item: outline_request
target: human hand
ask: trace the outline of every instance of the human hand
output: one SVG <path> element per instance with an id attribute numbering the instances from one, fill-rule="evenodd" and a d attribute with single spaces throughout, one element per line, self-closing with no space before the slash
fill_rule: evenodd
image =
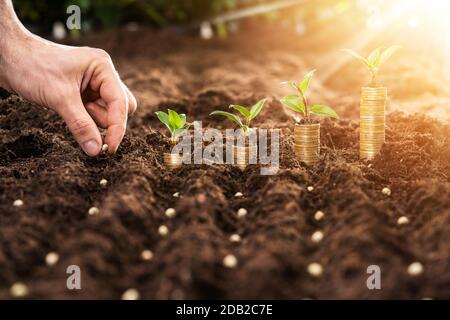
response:
<path id="1" fill-rule="evenodd" d="M 111 155 L 116 152 L 125 134 L 128 115 L 132 114 L 137 109 L 137 103 L 135 98 L 120 78 L 109 55 L 103 50 L 84 47 L 71 47 L 56 44 L 33 35 L 28 34 L 5 41 L 9 46 L 2 51 L 0 70 L 3 78 L 0 84 L 30 101 L 49 108 L 57 112 L 64 120 L 75 139 L 89 156 L 95 156 L 99 154 L 103 143 L 98 127 L 107 129 L 105 143 L 109 146 L 108 151 Z"/>

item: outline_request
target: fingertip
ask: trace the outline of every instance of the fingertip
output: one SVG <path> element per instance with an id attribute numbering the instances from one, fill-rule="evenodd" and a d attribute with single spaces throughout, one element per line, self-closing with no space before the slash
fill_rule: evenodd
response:
<path id="1" fill-rule="evenodd" d="M 81 146 L 84 152 L 89 156 L 93 157 L 98 156 L 101 150 L 101 146 L 99 142 L 93 139 L 82 144 Z"/>

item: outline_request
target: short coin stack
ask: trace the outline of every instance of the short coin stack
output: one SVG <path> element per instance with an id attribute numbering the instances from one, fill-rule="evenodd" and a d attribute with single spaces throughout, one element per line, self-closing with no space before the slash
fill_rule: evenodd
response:
<path id="1" fill-rule="evenodd" d="M 166 166 L 173 170 L 174 169 L 181 167 L 182 163 L 182 158 L 179 154 L 173 153 L 164 153 L 164 162 Z"/>
<path id="2" fill-rule="evenodd" d="M 386 123 L 385 112 L 387 97 L 387 88 L 383 87 L 363 87 L 362 91 L 360 107 L 360 158 L 368 160 L 374 159 L 381 149 L 383 144 L 385 143 L 385 125 Z"/>
<path id="3" fill-rule="evenodd" d="M 320 123 L 315 123 L 313 124 L 296 124 L 294 130 L 295 148 L 295 152 L 298 159 L 308 165 L 311 165 L 315 163 L 319 160 L 320 150 Z"/>
<path id="4" fill-rule="evenodd" d="M 249 146 L 245 146 L 233 145 L 233 153 L 235 161 L 235 164 L 243 171 L 251 161 L 250 160 L 252 156 L 257 156 L 258 149 L 256 145 Z"/>

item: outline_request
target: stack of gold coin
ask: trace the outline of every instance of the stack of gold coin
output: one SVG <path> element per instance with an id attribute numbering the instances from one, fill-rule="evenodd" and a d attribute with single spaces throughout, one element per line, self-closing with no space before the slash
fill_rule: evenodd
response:
<path id="1" fill-rule="evenodd" d="M 308 165 L 311 165 L 315 163 L 319 160 L 320 150 L 320 126 L 319 122 L 314 124 L 296 124 L 294 130 L 294 134 L 295 152 L 298 159 Z"/>
<path id="2" fill-rule="evenodd" d="M 180 155 L 178 154 L 168 153 L 164 153 L 164 162 L 165 164 L 168 168 L 173 170 L 174 169 L 181 167 L 182 163 L 182 159 Z"/>
<path id="3" fill-rule="evenodd" d="M 383 87 L 378 87 L 374 88 L 370 87 L 363 87 L 362 91 L 360 107 L 360 158 L 369 160 L 374 159 L 381 149 L 383 144 L 385 143 L 385 127 L 386 121 L 385 116 L 385 112 L 387 97 L 387 88 Z"/>
<path id="4" fill-rule="evenodd" d="M 244 146 L 238 146 L 234 145 L 233 148 L 233 152 L 235 160 L 235 164 L 242 170 L 245 170 L 250 161 L 250 157 L 254 154 L 257 158 L 257 145 L 251 146 L 252 147 L 247 146 L 243 147 Z"/>

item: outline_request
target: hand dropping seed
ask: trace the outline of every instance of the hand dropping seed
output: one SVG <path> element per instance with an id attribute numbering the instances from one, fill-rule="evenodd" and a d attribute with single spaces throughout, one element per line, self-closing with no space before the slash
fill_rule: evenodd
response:
<path id="1" fill-rule="evenodd" d="M 236 267 L 238 262 L 237 258 L 233 255 L 229 254 L 230 255 L 226 255 L 223 260 L 223 265 L 228 268 L 234 268 Z"/>
<path id="2" fill-rule="evenodd" d="M 20 282 L 15 282 L 10 288 L 10 293 L 13 297 L 17 298 L 21 298 L 27 296 L 28 294 L 28 288 L 24 283 Z"/>
<path id="3" fill-rule="evenodd" d="M 24 205 L 24 204 L 23 200 L 19 199 L 18 199 L 13 202 L 13 206 L 18 207 L 20 207 Z"/>
<path id="4" fill-rule="evenodd" d="M 152 251 L 148 250 L 143 250 L 141 253 L 141 259 L 145 261 L 149 261 L 152 260 L 154 255 Z"/>
<path id="5" fill-rule="evenodd" d="M 176 210 L 173 208 L 168 208 L 167 210 L 166 208 L 165 215 L 169 218 L 174 218 L 176 215 Z"/>
<path id="6" fill-rule="evenodd" d="M 169 231 L 168 227 L 164 225 L 161 225 L 158 229 L 158 233 L 162 236 L 164 237 L 168 235 Z"/>
<path id="7" fill-rule="evenodd" d="M 133 288 L 129 288 L 131 289 L 126 290 L 122 295 L 121 299 L 124 300 L 138 300 L 140 296 L 139 291 Z"/>
<path id="8" fill-rule="evenodd" d="M 59 260 L 59 255 L 55 252 L 50 252 L 46 255 L 45 260 L 46 264 L 49 266 L 54 266 Z"/>
<path id="9" fill-rule="evenodd" d="M 248 212 L 247 211 L 245 208 L 240 208 L 237 213 L 238 217 L 240 218 L 246 216 Z"/>

